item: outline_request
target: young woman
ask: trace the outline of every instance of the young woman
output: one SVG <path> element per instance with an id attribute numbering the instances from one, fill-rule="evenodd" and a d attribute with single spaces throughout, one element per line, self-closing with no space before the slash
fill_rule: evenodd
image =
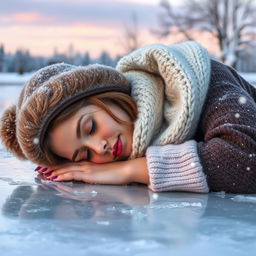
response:
<path id="1" fill-rule="evenodd" d="M 184 42 L 173 46 L 150 45 L 137 50 L 122 58 L 115 69 L 106 66 L 92 65 L 85 67 L 77 67 L 65 64 L 56 64 L 39 70 L 23 88 L 17 105 L 6 110 L 1 121 L 1 138 L 6 148 L 22 159 L 28 159 L 40 165 L 36 170 L 43 174 L 45 178 L 56 181 L 75 180 L 100 184 L 127 184 L 133 182 L 147 183 L 152 191 L 184 191 L 204 193 L 211 191 L 223 191 L 235 193 L 256 193 L 256 89 L 242 78 L 231 68 L 210 59 L 205 49 L 195 42 Z"/>

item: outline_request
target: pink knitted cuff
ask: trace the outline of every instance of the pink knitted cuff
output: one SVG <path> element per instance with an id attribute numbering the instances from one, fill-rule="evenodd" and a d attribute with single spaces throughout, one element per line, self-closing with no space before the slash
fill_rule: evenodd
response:
<path id="1" fill-rule="evenodd" d="M 205 193 L 209 192 L 209 190 L 206 179 L 204 172 L 203 174 L 202 166 L 199 159 L 197 152 L 197 144 L 193 139 L 178 145 L 171 144 L 163 146 L 150 146 L 147 150 L 146 155 L 149 172 L 150 182 L 149 188 L 155 192 L 166 191 L 185 191 L 192 192 Z"/>

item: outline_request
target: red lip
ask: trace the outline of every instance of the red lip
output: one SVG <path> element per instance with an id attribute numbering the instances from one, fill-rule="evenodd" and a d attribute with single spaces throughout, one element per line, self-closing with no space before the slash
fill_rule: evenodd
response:
<path id="1" fill-rule="evenodd" d="M 122 153 L 122 142 L 120 138 L 120 135 L 119 135 L 117 140 L 115 144 L 114 143 L 113 152 L 113 156 L 115 157 L 119 157 Z"/>

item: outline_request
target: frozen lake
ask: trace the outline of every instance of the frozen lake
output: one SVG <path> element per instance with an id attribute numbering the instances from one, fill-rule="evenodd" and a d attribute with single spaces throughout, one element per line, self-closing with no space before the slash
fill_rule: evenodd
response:
<path id="1" fill-rule="evenodd" d="M 34 172 L 35 164 L 20 161 L 4 150 L 0 144 L 0 246 L 1 256 L 35 255 L 39 256 L 52 255 L 100 255 L 104 256 L 109 255 L 130 255 L 134 256 L 169 255 L 173 256 L 182 255 L 233 255 L 255 255 L 256 247 L 256 195 L 236 195 L 221 193 L 211 193 L 206 195 L 183 193 L 153 193 L 144 186 L 137 185 L 127 186 L 100 186 L 69 182 L 65 183 L 50 182 L 46 183 Z M 0 112 L 12 103 L 17 96 L 21 87 L 17 86 L 0 86 Z"/>

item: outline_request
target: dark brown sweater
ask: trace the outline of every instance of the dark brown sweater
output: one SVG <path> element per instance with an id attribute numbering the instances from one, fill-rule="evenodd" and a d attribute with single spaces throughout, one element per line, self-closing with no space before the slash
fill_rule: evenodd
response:
<path id="1" fill-rule="evenodd" d="M 215 61 L 211 61 L 211 76 L 209 88 L 195 136 L 189 140 L 177 145 L 171 144 L 160 146 L 150 146 L 147 150 L 146 155 L 150 181 L 149 188 L 156 192 L 165 191 L 183 191 L 203 193 L 211 191 L 222 191 L 234 193 L 256 193 L 256 89 L 237 74 L 235 70 L 220 63 Z"/>
<path id="2" fill-rule="evenodd" d="M 204 105 L 197 132 L 194 139 L 198 142 L 198 153 L 200 158 L 210 191 L 224 191 L 234 193 L 256 193 L 256 89 L 239 75 L 235 70 L 216 61 L 211 61 L 211 76 L 210 85 L 206 101 Z"/>

